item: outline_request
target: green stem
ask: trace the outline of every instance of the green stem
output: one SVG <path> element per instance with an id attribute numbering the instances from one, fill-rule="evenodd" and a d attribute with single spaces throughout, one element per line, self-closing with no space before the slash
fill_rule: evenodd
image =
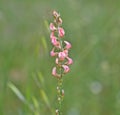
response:
<path id="1" fill-rule="evenodd" d="M 63 81 L 62 77 L 58 79 L 57 93 L 58 107 L 57 106 L 58 112 L 58 114 L 56 115 L 62 115 L 62 109 L 61 111 L 62 107 L 63 96 L 62 92 L 63 88 L 62 90 L 63 82 Z"/>

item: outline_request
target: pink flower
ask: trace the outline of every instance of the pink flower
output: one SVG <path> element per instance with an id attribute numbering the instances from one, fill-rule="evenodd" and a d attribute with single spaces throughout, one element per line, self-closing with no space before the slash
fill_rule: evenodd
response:
<path id="1" fill-rule="evenodd" d="M 60 76 L 61 75 L 57 74 L 56 69 L 56 67 L 53 67 L 52 71 L 52 75 L 55 77 L 60 78 Z"/>
<path id="2" fill-rule="evenodd" d="M 53 31 L 57 30 L 53 23 L 50 23 L 50 30 Z"/>
<path id="3" fill-rule="evenodd" d="M 64 69 L 64 73 L 68 73 L 70 70 L 69 66 L 65 65 L 62 65 L 63 69 Z"/>
<path id="4" fill-rule="evenodd" d="M 57 48 L 60 48 L 60 44 L 56 39 L 52 39 L 52 41 L 51 41 L 53 45 Z"/>
<path id="5" fill-rule="evenodd" d="M 55 33 L 51 33 L 51 37 L 50 35 L 51 39 L 51 42 L 55 47 L 60 48 L 60 44 L 58 40 L 57 42 L 57 38 L 53 35 Z"/>
<path id="6" fill-rule="evenodd" d="M 66 57 L 68 61 L 66 63 L 67 65 L 71 65 L 73 62 L 74 61 L 70 58 L 68 57 Z"/>
<path id="7" fill-rule="evenodd" d="M 58 53 L 56 51 L 55 53 L 53 49 L 50 53 L 50 54 L 52 57 L 57 56 Z"/>
<path id="8" fill-rule="evenodd" d="M 68 50 L 67 50 L 62 51 L 66 54 L 67 57 L 68 55 Z"/>
<path id="9" fill-rule="evenodd" d="M 56 74 L 56 67 L 53 67 L 52 71 L 52 75 L 55 76 L 56 76 L 57 72 Z"/>
<path id="10" fill-rule="evenodd" d="M 64 29 L 60 27 L 58 29 L 58 34 L 60 37 L 64 37 L 65 33 Z"/>
<path id="11" fill-rule="evenodd" d="M 63 61 L 66 57 L 66 56 L 65 52 L 59 52 L 58 54 L 59 60 Z"/>
<path id="12" fill-rule="evenodd" d="M 54 35 L 54 32 L 51 32 L 50 37 L 52 39 Z"/>
<path id="13" fill-rule="evenodd" d="M 70 49 L 71 48 L 71 44 L 67 41 L 64 41 L 65 45 L 66 43 L 65 49 Z"/>
<path id="14" fill-rule="evenodd" d="M 51 39 L 51 43 L 55 46 L 58 45 L 58 42 L 56 37 L 54 35 Z"/>

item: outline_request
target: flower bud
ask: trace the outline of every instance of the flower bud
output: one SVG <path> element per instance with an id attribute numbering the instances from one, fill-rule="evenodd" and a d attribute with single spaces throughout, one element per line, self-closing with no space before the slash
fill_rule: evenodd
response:
<path id="1" fill-rule="evenodd" d="M 57 21 L 58 24 L 62 25 L 62 19 L 59 17 Z"/>
<path id="2" fill-rule="evenodd" d="M 59 14 L 55 11 L 53 11 L 53 14 L 54 18 L 57 18 L 61 15 Z"/>
<path id="3" fill-rule="evenodd" d="M 60 99 L 62 98 L 58 97 L 58 101 L 62 100 Z"/>
<path id="4" fill-rule="evenodd" d="M 58 85 L 56 89 L 59 90 L 60 88 L 59 89 Z"/>
<path id="5" fill-rule="evenodd" d="M 59 110 L 57 108 L 55 112 L 56 112 L 56 115 L 59 115 Z"/>
<path id="6" fill-rule="evenodd" d="M 58 66 L 59 62 L 59 60 L 60 59 L 56 58 L 55 62 Z"/>
<path id="7" fill-rule="evenodd" d="M 60 90 L 58 86 L 57 92 L 60 94 Z"/>
<path id="8" fill-rule="evenodd" d="M 62 96 L 64 96 L 64 90 L 62 88 Z"/>

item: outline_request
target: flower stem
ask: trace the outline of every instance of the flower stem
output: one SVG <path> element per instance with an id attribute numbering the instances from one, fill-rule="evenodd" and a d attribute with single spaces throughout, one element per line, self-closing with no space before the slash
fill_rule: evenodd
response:
<path id="1" fill-rule="evenodd" d="M 58 79 L 57 92 L 57 103 L 58 103 L 57 107 L 58 113 L 55 115 L 62 115 L 62 109 L 61 111 L 62 107 L 62 103 L 64 95 L 63 94 L 63 81 L 62 77 Z"/>

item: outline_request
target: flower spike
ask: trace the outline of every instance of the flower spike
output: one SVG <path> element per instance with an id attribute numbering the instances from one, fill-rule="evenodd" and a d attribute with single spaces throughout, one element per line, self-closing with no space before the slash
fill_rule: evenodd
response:
<path id="1" fill-rule="evenodd" d="M 49 27 L 51 32 L 50 35 L 50 40 L 53 47 L 52 51 L 50 51 L 50 53 L 51 57 L 55 57 L 56 58 L 55 61 L 55 65 L 57 66 L 53 67 L 52 71 L 52 75 L 56 78 L 58 79 L 57 94 L 58 108 L 57 106 L 56 112 L 55 110 L 56 115 L 60 115 L 62 114 L 60 106 L 61 102 L 62 103 L 64 95 L 64 91 L 62 87 L 63 77 L 63 76 L 69 72 L 70 72 L 70 66 L 73 62 L 72 58 L 69 57 L 69 49 L 70 49 L 72 45 L 67 41 L 66 41 L 63 39 L 65 35 L 65 31 L 63 27 L 62 26 L 62 22 L 63 24 L 62 17 L 61 19 L 60 14 L 55 11 L 53 11 L 53 14 L 52 12 L 54 19 L 54 21 L 52 23 L 51 22 Z"/>

